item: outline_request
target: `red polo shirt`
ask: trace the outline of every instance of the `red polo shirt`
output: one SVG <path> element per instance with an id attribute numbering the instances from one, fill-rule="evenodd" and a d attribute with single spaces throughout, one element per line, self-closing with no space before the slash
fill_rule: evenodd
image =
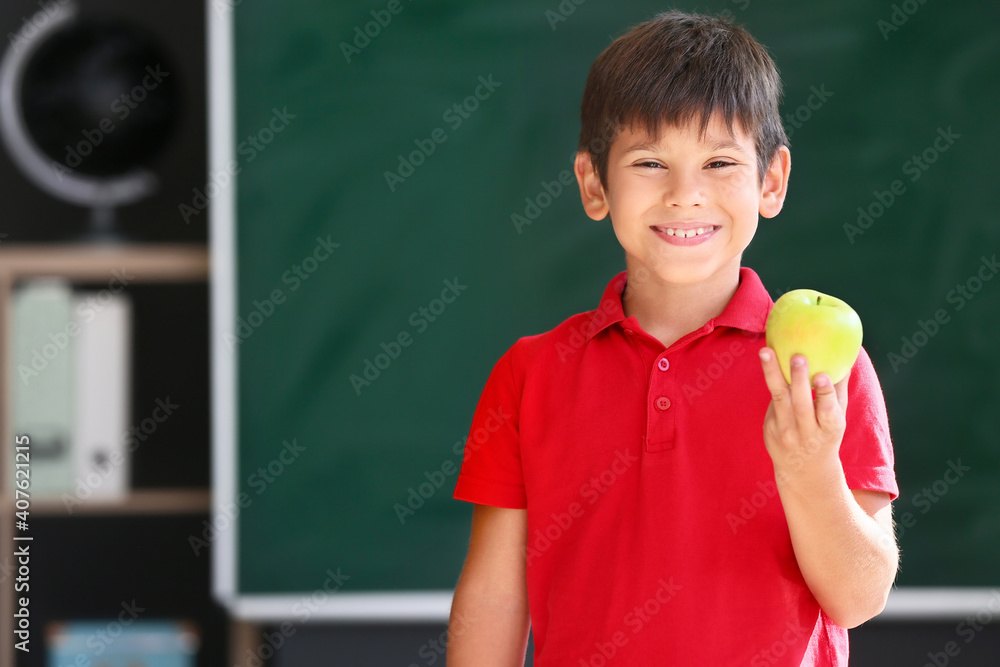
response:
<path id="1" fill-rule="evenodd" d="M 764 344 L 764 326 L 772 301 L 754 271 L 742 267 L 738 289 L 721 315 L 666 348 L 621 309 L 626 272 L 611 280 L 596 310 L 575 315 L 547 333 L 521 338 L 497 361 L 478 403 L 454 497 L 491 506 L 528 509 L 527 586 L 537 667 L 700 665 L 847 665 L 848 635 L 819 609 L 797 566 L 770 459 L 762 439 L 762 424 L 770 398 L 756 353 Z M 881 389 L 867 353 L 862 351 L 850 376 L 847 430 L 839 453 L 849 487 L 897 493 L 886 413 Z"/>

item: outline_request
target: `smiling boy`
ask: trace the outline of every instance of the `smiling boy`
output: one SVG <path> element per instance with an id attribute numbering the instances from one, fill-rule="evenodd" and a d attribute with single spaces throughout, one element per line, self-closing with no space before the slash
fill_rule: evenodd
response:
<path id="1" fill-rule="evenodd" d="M 848 665 L 847 631 L 882 611 L 899 563 L 889 503 L 898 495 L 884 399 L 868 354 L 863 349 L 848 378 L 834 386 L 823 373 L 810 386 L 807 361 L 798 354 L 792 360 L 792 384 L 785 383 L 773 351 L 764 345 L 764 323 L 773 303 L 753 270 L 741 266 L 741 256 L 756 232 L 759 214 L 770 219 L 782 210 L 791 161 L 778 111 L 781 83 L 769 54 L 745 30 L 722 19 L 670 12 L 637 26 L 611 44 L 592 66 L 583 96 L 581 138 L 574 167 L 585 212 L 596 221 L 608 217 L 625 252 L 626 270 L 610 281 L 596 310 L 575 315 L 547 333 L 521 338 L 497 362 L 479 400 L 471 429 L 498 410 L 512 417 L 474 449 L 468 447 L 454 497 L 475 503 L 469 552 L 453 599 L 452 618 L 476 619 L 451 636 L 448 666 L 522 665 L 530 626 L 535 636 L 535 667 L 623 665 Z"/>

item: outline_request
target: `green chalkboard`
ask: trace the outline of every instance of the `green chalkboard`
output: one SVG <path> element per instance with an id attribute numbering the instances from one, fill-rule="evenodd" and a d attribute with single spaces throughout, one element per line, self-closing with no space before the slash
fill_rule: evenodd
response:
<path id="1" fill-rule="evenodd" d="M 448 590 L 454 586 L 465 553 L 471 507 L 451 499 L 461 449 L 479 393 L 495 361 L 519 336 L 545 331 L 574 313 L 594 308 L 607 281 L 625 265 L 610 224 L 585 217 L 574 185 L 566 186 L 579 127 L 579 102 L 589 65 L 613 37 L 664 8 L 660 2 L 417 0 L 350 2 L 264 0 L 229 4 L 235 37 L 237 216 L 238 489 L 248 501 L 238 517 L 238 593 L 249 595 L 310 592 L 340 568 L 344 592 Z M 903 562 L 899 585 L 1000 585 L 1000 359 L 1000 280 L 991 261 L 1000 250 L 1000 189 L 996 186 L 1000 92 L 1000 12 L 994 3 L 845 2 L 818 3 L 717 0 L 681 8 L 730 13 L 771 50 L 782 73 L 793 166 L 787 207 L 775 220 L 765 220 L 745 257 L 775 296 L 789 288 L 810 287 L 842 297 L 858 310 L 865 325 L 865 342 L 883 382 L 896 449 Z"/>

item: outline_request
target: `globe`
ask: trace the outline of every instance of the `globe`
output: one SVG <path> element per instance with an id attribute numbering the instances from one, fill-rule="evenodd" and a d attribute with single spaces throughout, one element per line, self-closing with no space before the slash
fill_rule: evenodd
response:
<path id="1" fill-rule="evenodd" d="M 132 25 L 114 20 L 79 20 L 71 23 L 49 37 L 26 66 L 21 84 L 21 102 L 27 132 L 42 152 L 56 163 L 77 173 L 97 177 L 108 177 L 122 174 L 149 163 L 165 145 L 176 123 L 179 106 L 177 76 L 152 38 Z"/>

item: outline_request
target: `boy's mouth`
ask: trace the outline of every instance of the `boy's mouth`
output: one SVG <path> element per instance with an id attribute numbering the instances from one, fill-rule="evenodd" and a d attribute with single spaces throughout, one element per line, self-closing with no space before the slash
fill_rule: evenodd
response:
<path id="1" fill-rule="evenodd" d="M 714 231 L 715 227 L 713 226 L 705 226 L 696 228 L 682 229 L 670 227 L 664 228 L 656 228 L 671 236 L 677 236 L 681 238 L 690 238 L 695 236 L 699 236 L 710 231 Z"/>
<path id="2" fill-rule="evenodd" d="M 710 236 L 721 227 L 708 224 L 698 224 L 696 225 L 680 225 L 676 226 L 664 225 L 650 227 L 656 232 L 670 241 L 676 241 Z"/>

